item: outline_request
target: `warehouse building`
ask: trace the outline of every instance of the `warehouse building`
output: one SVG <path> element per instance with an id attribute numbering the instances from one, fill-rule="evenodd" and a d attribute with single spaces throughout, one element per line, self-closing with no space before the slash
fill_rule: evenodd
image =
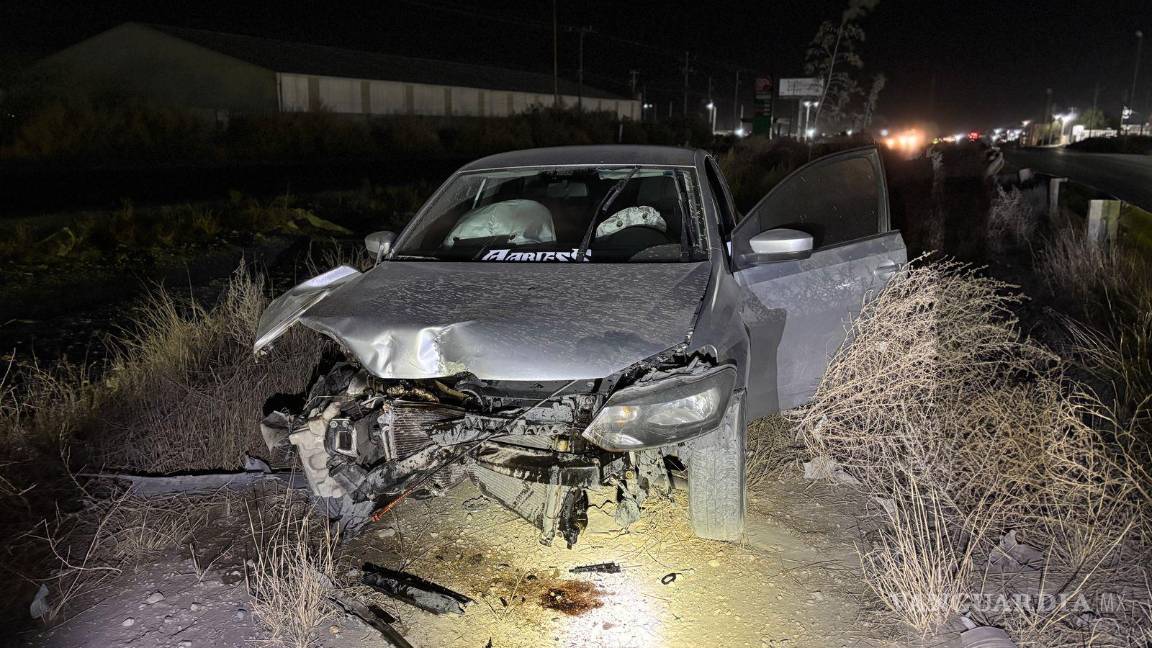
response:
<path id="1" fill-rule="evenodd" d="M 343 114 L 450 116 L 504 116 L 555 103 L 553 76 L 486 66 L 357 51 L 241 35 L 140 23 L 126 23 L 76 44 L 38 63 L 34 69 L 40 76 L 57 81 L 72 91 L 99 93 L 111 91 L 157 103 L 222 114 L 264 112 L 330 111 Z M 619 118 L 640 119 L 640 102 L 586 86 L 581 91 L 573 81 L 559 80 L 560 106 L 575 107 L 582 93 L 583 109 L 616 113 Z"/>

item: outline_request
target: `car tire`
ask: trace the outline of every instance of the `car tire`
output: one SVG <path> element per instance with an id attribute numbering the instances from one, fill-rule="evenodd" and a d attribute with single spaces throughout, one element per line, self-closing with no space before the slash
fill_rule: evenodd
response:
<path id="1" fill-rule="evenodd" d="M 746 501 L 745 433 L 744 391 L 735 392 L 719 428 L 691 442 L 691 453 L 688 463 L 689 514 L 695 535 L 704 538 L 725 541 L 738 541 L 743 533 Z"/>

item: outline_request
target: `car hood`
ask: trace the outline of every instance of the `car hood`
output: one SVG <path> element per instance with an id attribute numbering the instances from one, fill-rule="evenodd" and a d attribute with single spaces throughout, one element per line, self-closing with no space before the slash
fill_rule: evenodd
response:
<path id="1" fill-rule="evenodd" d="M 389 262 L 338 283 L 299 314 L 300 323 L 340 341 L 371 373 L 383 378 L 433 378 L 468 372 L 488 380 L 572 380 L 602 378 L 688 340 L 708 282 L 710 266 L 707 262 L 647 264 Z"/>

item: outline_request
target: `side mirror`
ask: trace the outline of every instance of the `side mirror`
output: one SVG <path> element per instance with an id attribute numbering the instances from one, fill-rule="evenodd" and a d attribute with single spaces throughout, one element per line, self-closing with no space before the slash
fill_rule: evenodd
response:
<path id="1" fill-rule="evenodd" d="M 377 262 L 390 252 L 393 243 L 396 237 L 396 233 L 389 231 L 378 231 L 367 235 L 364 240 L 365 247 L 369 254 L 372 254 Z"/>
<path id="2" fill-rule="evenodd" d="M 758 263 L 797 259 L 803 259 L 809 257 L 813 249 L 813 239 L 811 235 L 802 231 L 786 228 L 775 228 L 763 232 L 749 239 L 749 246 Z"/>

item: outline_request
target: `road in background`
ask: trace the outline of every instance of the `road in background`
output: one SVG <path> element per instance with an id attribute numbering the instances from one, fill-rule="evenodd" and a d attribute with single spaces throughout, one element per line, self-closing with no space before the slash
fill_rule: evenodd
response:
<path id="1" fill-rule="evenodd" d="M 1075 182 L 1091 186 L 1118 199 L 1134 204 L 1146 210 L 1152 211 L 1152 155 L 1082 153 L 1059 149 L 1014 149 L 1004 148 L 1003 152 L 1008 162 L 1019 168 L 1029 168 L 1041 173 L 1066 177 Z"/>

